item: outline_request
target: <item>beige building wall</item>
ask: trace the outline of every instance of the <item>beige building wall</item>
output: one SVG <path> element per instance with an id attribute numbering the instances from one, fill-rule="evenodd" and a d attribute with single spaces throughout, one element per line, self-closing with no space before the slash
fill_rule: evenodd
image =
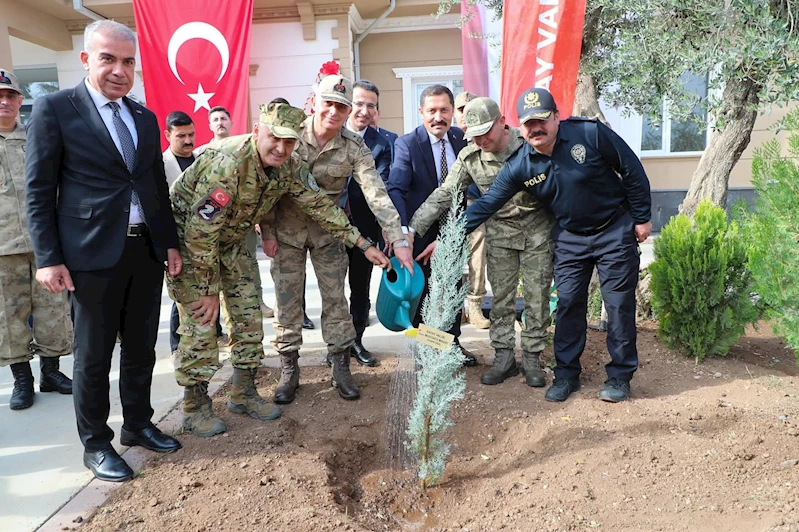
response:
<path id="1" fill-rule="evenodd" d="M 376 84 L 380 91 L 380 103 L 381 113 L 380 126 L 402 135 L 408 131 L 403 131 L 403 105 L 402 82 L 393 72 L 394 68 L 430 66 L 462 65 L 461 35 L 458 29 L 369 34 L 362 42 L 360 48 L 361 78 L 369 80 Z"/>
<path id="2" fill-rule="evenodd" d="M 787 147 L 787 136 L 784 132 L 776 133 L 771 128 L 791 110 L 797 108 L 799 104 L 793 104 L 784 108 L 775 108 L 759 116 L 752 133 L 750 142 L 730 175 L 729 188 L 751 187 L 751 166 L 754 150 L 765 143 L 777 137 L 783 145 Z M 698 165 L 700 156 L 683 157 L 675 156 L 663 156 L 649 157 L 643 156 L 642 160 L 653 190 L 687 190 L 692 176 Z"/>

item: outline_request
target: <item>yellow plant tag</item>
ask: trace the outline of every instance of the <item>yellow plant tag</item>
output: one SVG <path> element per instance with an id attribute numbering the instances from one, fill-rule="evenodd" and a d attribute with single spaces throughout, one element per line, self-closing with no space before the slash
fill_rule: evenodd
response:
<path id="1" fill-rule="evenodd" d="M 404 334 L 408 337 L 411 338 L 416 338 L 418 333 L 418 329 L 414 328 L 409 328 L 407 329 L 406 329 Z"/>
<path id="2" fill-rule="evenodd" d="M 440 350 L 445 350 L 449 349 L 453 342 L 454 336 L 450 334 L 428 326 L 424 324 L 420 324 L 416 338 L 420 342 L 424 344 Z"/>

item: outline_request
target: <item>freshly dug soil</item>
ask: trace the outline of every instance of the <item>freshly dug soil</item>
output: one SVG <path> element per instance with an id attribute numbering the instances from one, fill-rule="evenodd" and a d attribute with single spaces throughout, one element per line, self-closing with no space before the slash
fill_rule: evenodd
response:
<path id="1" fill-rule="evenodd" d="M 605 334 L 589 331 L 581 390 L 561 405 L 545 402 L 542 389 L 527 388 L 521 375 L 492 388 L 479 383 L 484 366 L 467 369 L 467 396 L 454 407 L 454 426 L 447 437 L 453 450 L 442 484 L 422 493 L 412 472 L 390 471 L 382 440 L 388 391 L 395 359 L 385 352 L 379 368 L 353 368 L 363 393 L 360 401 L 344 402 L 330 386 L 327 367 L 303 368 L 299 397 L 277 421 L 265 423 L 226 411 L 224 392 L 215 397 L 215 411 L 228 423 L 229 433 L 209 439 L 179 436 L 185 447 L 175 455 L 155 456 L 137 478 L 121 488 L 81 526 L 81 530 L 180 531 L 330 530 L 513 531 L 799 531 L 799 412 L 797 370 L 793 353 L 764 326 L 748 332 L 726 358 L 710 358 L 701 365 L 659 344 L 652 323 L 639 327 L 640 368 L 633 381 L 632 400 L 612 405 L 596 399 L 605 377 Z M 278 375 L 276 370 L 259 371 L 259 393 L 271 397 Z"/>

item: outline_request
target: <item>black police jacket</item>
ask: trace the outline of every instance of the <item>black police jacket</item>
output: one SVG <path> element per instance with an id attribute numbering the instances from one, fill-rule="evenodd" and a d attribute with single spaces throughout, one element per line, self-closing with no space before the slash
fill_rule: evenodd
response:
<path id="1" fill-rule="evenodd" d="M 498 210 L 517 193 L 524 190 L 533 195 L 549 209 L 561 228 L 579 234 L 594 234 L 602 230 L 620 215 L 629 210 L 636 225 L 645 223 L 651 219 L 650 185 L 641 162 L 629 146 L 612 130 L 597 120 L 573 117 L 560 122 L 556 143 L 551 156 L 538 153 L 527 143 L 523 144 L 507 161 L 487 193 L 473 203 L 465 212 L 468 232 L 475 229 Z"/>

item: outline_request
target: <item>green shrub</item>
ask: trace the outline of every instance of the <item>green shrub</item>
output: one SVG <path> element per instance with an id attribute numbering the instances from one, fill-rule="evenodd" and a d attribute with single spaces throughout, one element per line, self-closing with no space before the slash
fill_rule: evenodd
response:
<path id="1" fill-rule="evenodd" d="M 756 320 L 757 313 L 751 300 L 752 278 L 747 266 L 746 246 L 737 224 L 728 222 L 725 210 L 705 200 L 698 207 L 693 221 L 684 215 L 675 216 L 663 229 L 654 246 L 655 260 L 650 266 L 653 310 L 659 321 L 659 335 L 666 345 L 683 351 L 699 361 L 712 354 L 725 355 L 743 333 L 746 324 Z"/>
<path id="2" fill-rule="evenodd" d="M 767 317 L 771 320 L 776 333 L 782 335 L 794 350 L 799 349 L 799 170 L 795 161 L 799 156 L 799 111 L 794 111 L 785 118 L 784 125 L 790 133 L 788 141 L 788 157 L 783 157 L 780 143 L 774 139 L 754 151 L 752 182 L 758 194 L 753 215 L 744 213 L 745 222 L 744 231 L 747 238 L 749 257 L 749 266 L 755 281 L 755 290 L 765 304 Z"/>

